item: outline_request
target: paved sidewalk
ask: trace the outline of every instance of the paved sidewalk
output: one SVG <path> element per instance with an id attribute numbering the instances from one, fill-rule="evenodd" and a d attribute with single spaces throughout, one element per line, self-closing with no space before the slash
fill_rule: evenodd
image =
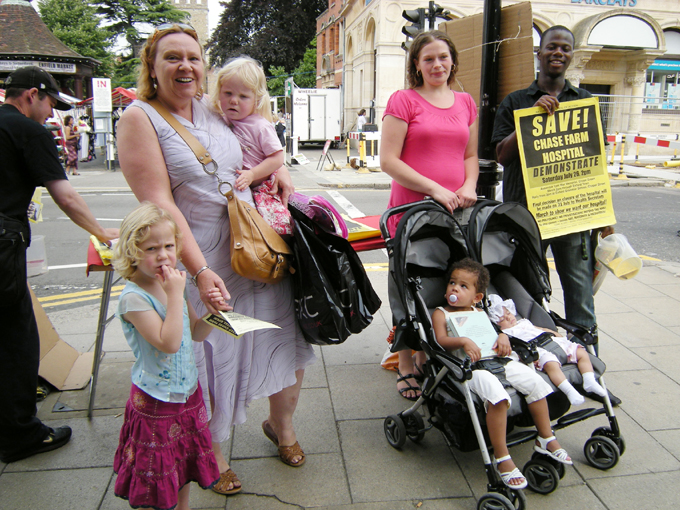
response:
<path id="1" fill-rule="evenodd" d="M 387 294 L 387 269 L 372 264 L 368 274 L 384 304 L 369 327 L 340 346 L 316 348 L 318 361 L 307 370 L 295 422 L 298 438 L 307 455 L 306 466 L 296 469 L 283 465 L 259 426 L 268 413 L 266 399 L 251 403 L 246 424 L 239 426 L 222 449 L 243 482 L 244 492 L 227 498 L 194 486 L 190 494 L 193 509 L 274 510 L 293 508 L 316 508 L 339 510 L 476 509 L 476 499 L 485 493 L 486 478 L 479 451 L 463 454 L 449 448 L 438 430 L 429 431 L 421 444 L 408 442 L 401 452 L 390 448 L 383 433 L 383 417 L 409 407 L 396 391 L 395 374 L 378 366 L 387 346 L 385 342 L 391 323 Z M 648 261 L 635 279 L 621 282 L 609 274 L 596 297 L 602 358 L 607 363 L 606 384 L 624 402 L 616 411 L 627 447 L 618 465 L 608 471 L 599 471 L 586 464 L 582 446 L 594 429 L 607 424 L 601 415 L 558 432 L 560 441 L 574 459 L 557 491 L 546 497 L 526 491 L 529 508 L 593 509 L 673 508 L 680 505 L 676 484 L 680 476 L 680 411 L 674 404 L 680 400 L 680 370 L 676 355 L 680 346 L 680 264 Z M 106 354 L 100 371 L 94 420 L 86 419 L 88 391 L 55 392 L 39 405 L 39 417 L 52 426 L 68 424 L 74 429 L 73 440 L 63 448 L 8 465 L 0 464 L 0 507 L 4 510 L 109 510 L 130 508 L 125 501 L 114 497 L 112 463 L 130 383 L 130 368 L 134 359 L 116 319 L 107 329 L 104 347 Z M 80 351 L 93 350 L 98 308 L 97 304 L 48 313 L 61 337 Z M 321 178 L 342 188 L 365 177 L 376 186 L 382 174 L 350 175 L 349 171 L 315 173 L 316 161 L 291 171 L 298 188 L 319 186 Z M 121 173 L 81 167 L 84 175 L 71 179 L 78 189 L 127 188 Z M 531 457 L 530 444 L 514 448 L 512 454 L 520 467 Z M 554 310 L 562 314 L 560 281 L 552 273 Z"/>

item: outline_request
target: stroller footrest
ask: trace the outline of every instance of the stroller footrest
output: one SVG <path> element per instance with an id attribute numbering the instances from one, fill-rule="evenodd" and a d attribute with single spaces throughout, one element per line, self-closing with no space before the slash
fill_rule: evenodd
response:
<path id="1" fill-rule="evenodd" d="M 512 447 L 535 439 L 537 435 L 537 431 L 535 430 L 526 430 L 514 432 L 506 437 L 506 441 L 507 447 Z"/>
<path id="2" fill-rule="evenodd" d="M 563 416 L 557 420 L 557 424 L 552 428 L 557 429 L 564 428 L 577 422 L 585 420 L 598 415 L 603 414 L 606 412 L 604 408 L 587 408 L 576 411 Z"/>

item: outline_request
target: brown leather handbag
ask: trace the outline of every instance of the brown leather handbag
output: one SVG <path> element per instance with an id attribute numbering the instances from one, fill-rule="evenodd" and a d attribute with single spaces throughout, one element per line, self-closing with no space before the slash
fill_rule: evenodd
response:
<path id="1" fill-rule="evenodd" d="M 148 101 L 157 111 L 178 133 L 193 151 L 206 173 L 216 177 L 219 192 L 227 198 L 231 241 L 231 267 L 237 274 L 256 281 L 266 283 L 278 283 L 289 270 L 289 258 L 293 255 L 290 247 L 272 227 L 263 219 L 254 206 L 240 200 L 234 194 L 232 184 L 221 180 L 217 172 L 217 166 L 201 143 L 157 100 Z M 228 187 L 228 191 L 223 191 L 223 186 Z M 207 170 L 211 163 L 213 170 Z"/>
<path id="2" fill-rule="evenodd" d="M 290 267 L 288 259 L 292 254 L 290 247 L 272 227 L 263 219 L 254 206 L 240 200 L 233 194 L 233 189 L 229 183 L 224 183 L 229 185 L 229 190 L 223 193 L 228 202 L 228 209 L 231 232 L 231 266 L 235 272 L 250 279 L 266 283 L 275 283 L 281 280 Z"/>

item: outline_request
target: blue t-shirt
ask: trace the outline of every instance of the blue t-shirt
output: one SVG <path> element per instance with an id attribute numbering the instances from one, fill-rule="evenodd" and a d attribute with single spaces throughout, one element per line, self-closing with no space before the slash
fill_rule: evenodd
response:
<path id="1" fill-rule="evenodd" d="M 121 294 L 116 314 L 120 319 L 125 337 L 137 360 L 131 369 L 132 383 L 149 395 L 164 402 L 185 402 L 196 390 L 198 383 L 197 370 L 194 357 L 189 315 L 185 297 L 183 317 L 183 335 L 180 349 L 174 354 L 164 353 L 147 342 L 132 324 L 124 320 L 122 316 L 127 312 L 155 310 L 161 318 L 165 321 L 166 307 L 152 295 L 132 282 L 128 282 Z"/>

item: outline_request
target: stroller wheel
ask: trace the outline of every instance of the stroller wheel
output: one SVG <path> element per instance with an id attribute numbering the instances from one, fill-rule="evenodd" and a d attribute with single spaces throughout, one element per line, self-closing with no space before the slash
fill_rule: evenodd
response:
<path id="1" fill-rule="evenodd" d="M 398 449 L 402 448 L 406 441 L 406 427 L 400 415 L 389 415 L 384 421 L 384 430 L 388 443 L 394 448 Z"/>
<path id="2" fill-rule="evenodd" d="M 477 510 L 515 510 L 515 507 L 509 499 L 503 495 L 498 493 L 487 493 L 480 498 L 477 504 Z"/>
<path id="3" fill-rule="evenodd" d="M 423 417 L 417 412 L 415 412 L 407 417 L 401 416 L 406 419 L 405 424 L 407 437 L 412 441 L 417 443 L 423 440 L 425 434 L 424 427 L 425 429 Z"/>
<path id="4" fill-rule="evenodd" d="M 610 438 L 603 436 L 595 436 L 588 439 L 584 446 L 584 453 L 587 460 L 592 466 L 598 469 L 605 470 L 612 468 L 619 462 L 620 453 L 617 444 Z"/>
<path id="5" fill-rule="evenodd" d="M 610 427 L 599 427 L 592 432 L 591 437 L 599 436 L 603 436 L 608 438 L 612 440 L 617 446 L 619 450 L 620 455 L 624 454 L 626 447 L 624 437 L 621 435 L 616 435 Z"/>
<path id="6" fill-rule="evenodd" d="M 564 478 L 566 471 L 565 465 L 538 452 L 534 452 L 532 455 L 532 459 L 541 459 L 550 463 L 557 472 L 559 479 Z"/>
<path id="7" fill-rule="evenodd" d="M 540 494 L 549 494 L 556 490 L 559 484 L 560 477 L 558 472 L 551 462 L 546 459 L 540 458 L 531 458 L 524 466 L 522 471 L 528 482 L 528 486 L 531 490 Z"/>

